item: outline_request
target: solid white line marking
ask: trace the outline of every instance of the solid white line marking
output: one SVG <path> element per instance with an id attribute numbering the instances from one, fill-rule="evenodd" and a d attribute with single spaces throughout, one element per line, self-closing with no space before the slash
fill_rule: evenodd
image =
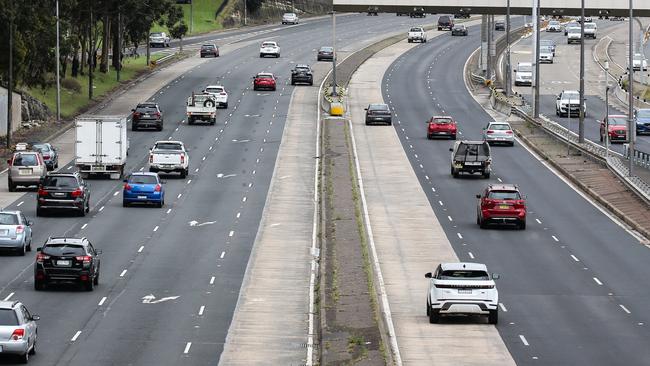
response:
<path id="1" fill-rule="evenodd" d="M 210 285 L 213 285 L 215 281 L 216 278 L 214 277 L 216 276 L 212 276 L 210 280 Z"/>
<path id="2" fill-rule="evenodd" d="M 221 255 L 220 256 L 221 259 L 223 259 L 225 255 L 225 251 L 222 251 Z"/>
<path id="3" fill-rule="evenodd" d="M 138 170 L 141 171 L 145 170 L 144 169 L 144 167 L 142 167 Z"/>
<path id="4" fill-rule="evenodd" d="M 21 202 L 17 204 L 17 207 L 21 206 L 24 202 L 25 201 L 21 201 Z"/>
<path id="5" fill-rule="evenodd" d="M 525 337 L 523 335 L 519 335 L 520 338 L 522 342 L 525 346 L 529 346 L 529 344 Z"/>
<path id="6" fill-rule="evenodd" d="M 137 252 L 140 253 L 144 250 L 144 245 L 142 245 L 138 250 Z"/>
<path id="7" fill-rule="evenodd" d="M 117 190 L 114 194 L 114 196 L 116 196 L 121 192 L 118 191 Z"/>
<path id="8" fill-rule="evenodd" d="M 204 312 L 205 308 L 205 306 L 201 306 L 198 313 L 199 316 L 202 316 Z"/>
<path id="9" fill-rule="evenodd" d="M 107 297 L 102 297 L 102 298 L 98 304 L 98 306 L 102 306 L 107 299 Z"/>
<path id="10" fill-rule="evenodd" d="M 154 226 L 156 227 L 152 230 L 155 232 L 159 229 L 159 226 Z"/>
<path id="11" fill-rule="evenodd" d="M 179 193 L 177 197 L 178 198 L 180 198 L 182 195 L 182 193 Z"/>
<path id="12" fill-rule="evenodd" d="M 238 218 L 240 218 L 241 214 L 239 211 L 236 216 Z"/>
<path id="13" fill-rule="evenodd" d="M 70 166 L 66 169 L 69 170 L 70 170 L 74 167 L 72 166 Z"/>
<path id="14" fill-rule="evenodd" d="M 499 303 L 499 306 L 503 312 L 507 312 L 508 311 L 504 305 L 503 303 Z"/>
<path id="15" fill-rule="evenodd" d="M 99 212 L 101 212 L 105 207 L 106 206 L 102 206 L 101 208 L 100 206 Z"/>
<path id="16" fill-rule="evenodd" d="M 579 262 L 580 260 L 574 255 L 570 255 L 574 261 Z"/>
<path id="17" fill-rule="evenodd" d="M 473 254 L 471 253 L 473 252 L 468 252 L 469 257 L 472 259 L 474 259 L 475 258 Z"/>
<path id="18" fill-rule="evenodd" d="M 2 301 L 9 301 L 9 299 L 16 293 L 12 292 Z"/>
<path id="19" fill-rule="evenodd" d="M 166 213 L 168 214 L 172 211 L 171 207 L 170 209 L 168 209 Z"/>
<path id="20" fill-rule="evenodd" d="M 443 206 L 444 205 L 442 201 L 439 200 L 440 207 L 441 206 Z"/>
<path id="21" fill-rule="evenodd" d="M 598 278 L 594 277 L 593 278 L 593 279 L 597 284 L 602 286 L 603 284 Z"/>
<path id="22" fill-rule="evenodd" d="M 85 223 L 81 228 L 82 230 L 86 228 L 88 225 L 88 223 Z"/>
<path id="23" fill-rule="evenodd" d="M 191 346 L 192 344 L 192 342 L 187 342 L 187 343 L 183 352 L 184 354 L 188 354 Z"/>
<path id="24" fill-rule="evenodd" d="M 463 239 L 463 235 L 462 237 L 461 233 L 457 233 L 457 236 L 461 239 Z"/>
<path id="25" fill-rule="evenodd" d="M 81 331 L 77 331 L 73 337 L 71 338 L 71 342 L 75 342 L 81 334 L 82 333 Z"/>
<path id="26" fill-rule="evenodd" d="M 247 198 L 244 196 L 242 200 L 242 202 L 246 202 Z"/>
<path id="27" fill-rule="evenodd" d="M 232 237 L 234 235 L 234 231 L 230 231 L 229 233 L 229 237 Z"/>
<path id="28" fill-rule="evenodd" d="M 538 219 L 536 219 L 536 221 L 538 224 L 542 224 L 542 222 Z"/>
<path id="29" fill-rule="evenodd" d="M 127 272 L 127 269 L 125 269 L 121 272 L 120 277 L 124 277 Z"/>
<path id="30" fill-rule="evenodd" d="M 187 184 L 190 184 L 192 181 L 190 178 L 187 182 Z"/>
<path id="31" fill-rule="evenodd" d="M 620 304 L 619 306 L 628 314 L 632 313 L 624 306 L 625 305 Z"/>
<path id="32" fill-rule="evenodd" d="M 449 221 L 453 221 L 452 217 L 450 216 L 448 216 Z"/>
<path id="33" fill-rule="evenodd" d="M 553 235 L 552 234 L 552 238 L 557 242 L 559 242 L 559 239 Z"/>

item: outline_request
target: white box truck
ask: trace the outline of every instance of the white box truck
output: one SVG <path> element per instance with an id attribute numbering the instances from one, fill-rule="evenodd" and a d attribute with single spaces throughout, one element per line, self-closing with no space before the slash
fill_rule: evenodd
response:
<path id="1" fill-rule="evenodd" d="M 81 175 L 85 178 L 92 174 L 109 174 L 111 179 L 120 179 L 124 171 L 128 153 L 127 124 L 126 118 L 122 116 L 94 116 L 88 115 L 79 117 L 75 120 L 75 164 Z"/>

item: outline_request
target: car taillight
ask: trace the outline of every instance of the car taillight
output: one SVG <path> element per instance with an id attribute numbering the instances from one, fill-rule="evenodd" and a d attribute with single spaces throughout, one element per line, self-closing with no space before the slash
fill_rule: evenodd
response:
<path id="1" fill-rule="evenodd" d="M 36 262 L 39 263 L 43 263 L 43 261 L 48 259 L 51 257 L 48 255 L 46 255 L 42 253 L 38 253 L 36 257 Z"/>
<path id="2" fill-rule="evenodd" d="M 505 132 L 507 133 L 505 134 L 511 134 L 514 132 L 510 130 L 509 130 Z"/>
<path id="3" fill-rule="evenodd" d="M 14 330 L 10 337 L 11 340 L 15 341 L 22 340 L 25 334 L 25 330 L 22 328 L 18 328 Z"/>
<path id="4" fill-rule="evenodd" d="M 22 225 L 18 225 L 16 228 L 16 234 L 20 234 L 24 232 L 24 226 Z"/>
<path id="5" fill-rule="evenodd" d="M 42 156 L 44 157 L 42 158 L 46 159 L 50 159 L 50 155 L 48 154 Z"/>
<path id="6" fill-rule="evenodd" d="M 181 154 L 180 159 L 181 164 L 183 164 L 185 161 L 185 157 L 186 156 L 182 155 Z"/>
<path id="7" fill-rule="evenodd" d="M 227 93 L 223 92 L 219 94 L 223 96 L 227 95 Z"/>
<path id="8" fill-rule="evenodd" d="M 519 200 L 515 201 L 515 208 L 520 209 L 526 208 L 525 207 L 525 201 L 523 200 Z"/>
<path id="9" fill-rule="evenodd" d="M 92 257 L 90 256 L 84 255 L 86 256 L 76 256 L 75 259 L 83 263 L 83 266 L 89 266 L 92 260 Z"/>
<path id="10" fill-rule="evenodd" d="M 149 159 L 149 163 L 153 163 L 153 154 L 150 154 Z"/>
<path id="11" fill-rule="evenodd" d="M 133 188 L 127 183 L 125 183 L 124 186 L 124 190 L 130 191 Z"/>
<path id="12" fill-rule="evenodd" d="M 155 115 L 155 116 L 159 118 L 161 115 L 161 113 L 160 112 L 156 112 Z"/>
<path id="13" fill-rule="evenodd" d="M 493 134 L 495 132 L 493 130 L 489 130 L 485 133 L 489 134 Z"/>
<path id="14" fill-rule="evenodd" d="M 83 195 L 83 191 L 79 188 L 77 188 L 77 189 L 72 192 L 71 191 L 71 196 L 75 198 L 80 197 Z"/>
<path id="15" fill-rule="evenodd" d="M 141 114 L 140 112 L 134 112 L 133 114 L 133 118 L 140 118 Z"/>
<path id="16" fill-rule="evenodd" d="M 484 199 L 483 206 L 488 207 L 494 207 L 496 201 L 491 199 Z"/>
<path id="17" fill-rule="evenodd" d="M 38 196 L 47 196 L 48 194 L 48 192 L 44 189 L 41 187 L 39 187 L 38 192 Z"/>
<path id="18" fill-rule="evenodd" d="M 162 188 L 160 184 L 157 184 L 155 188 L 156 193 L 157 192 L 159 192 L 163 189 Z"/>

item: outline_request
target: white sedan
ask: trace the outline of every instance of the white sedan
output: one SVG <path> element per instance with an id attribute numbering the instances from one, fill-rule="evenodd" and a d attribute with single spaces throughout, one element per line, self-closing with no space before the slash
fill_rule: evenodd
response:
<path id="1" fill-rule="evenodd" d="M 277 43 L 278 42 L 272 41 L 266 41 L 262 43 L 260 50 L 260 57 L 273 56 L 279 58 L 280 56 L 280 48 Z"/>
<path id="2" fill-rule="evenodd" d="M 207 94 L 211 94 L 215 99 L 218 104 L 218 106 L 224 108 L 228 108 L 228 94 L 224 86 L 218 85 L 210 85 L 205 88 L 203 92 Z"/>

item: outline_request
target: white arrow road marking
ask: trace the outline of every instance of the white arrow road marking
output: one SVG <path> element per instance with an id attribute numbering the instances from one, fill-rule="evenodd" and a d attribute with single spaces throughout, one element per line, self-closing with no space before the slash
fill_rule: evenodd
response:
<path id="1" fill-rule="evenodd" d="M 142 303 L 150 304 L 154 304 L 176 299 L 180 296 L 176 296 L 164 297 L 156 300 L 156 297 L 152 294 L 150 294 L 143 297 L 142 298 Z"/>
<path id="2" fill-rule="evenodd" d="M 201 226 L 214 224 L 217 222 L 215 221 L 210 221 L 202 223 L 198 223 L 197 221 L 193 220 L 189 222 L 190 227 L 191 226 L 195 226 L 199 227 Z"/>

